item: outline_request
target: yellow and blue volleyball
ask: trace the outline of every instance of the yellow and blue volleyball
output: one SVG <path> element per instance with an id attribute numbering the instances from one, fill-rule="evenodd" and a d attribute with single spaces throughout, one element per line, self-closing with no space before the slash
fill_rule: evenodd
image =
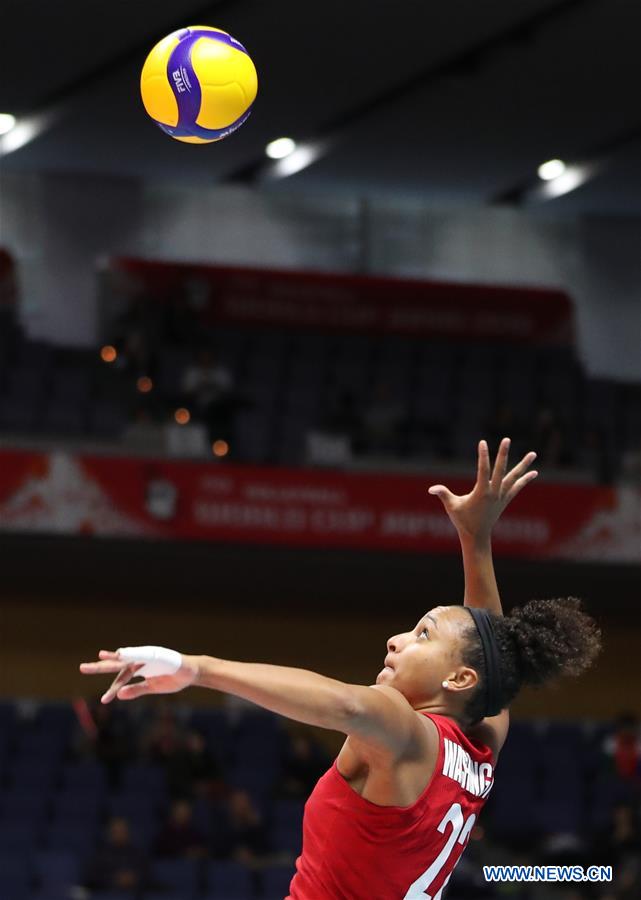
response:
<path id="1" fill-rule="evenodd" d="M 163 131 L 177 140 L 192 143 L 209 143 L 226 137 L 239 128 L 249 117 L 257 92 L 257 73 L 252 60 L 243 45 L 225 31 L 208 26 L 191 26 L 169 34 L 155 45 L 149 54 L 142 69 L 140 85 L 143 104 L 148 114 Z"/>

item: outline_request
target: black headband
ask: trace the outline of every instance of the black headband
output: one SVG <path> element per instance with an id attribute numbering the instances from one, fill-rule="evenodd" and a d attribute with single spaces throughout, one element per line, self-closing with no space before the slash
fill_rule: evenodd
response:
<path id="1" fill-rule="evenodd" d="M 499 713 L 503 707 L 501 700 L 502 689 L 500 671 L 500 657 L 491 617 L 487 610 L 471 607 L 467 607 L 473 619 L 480 637 L 485 666 L 485 706 L 483 717 L 493 716 Z"/>

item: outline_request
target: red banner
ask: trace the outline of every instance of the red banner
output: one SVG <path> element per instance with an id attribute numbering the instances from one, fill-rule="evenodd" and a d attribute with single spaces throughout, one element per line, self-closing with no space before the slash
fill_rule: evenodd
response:
<path id="1" fill-rule="evenodd" d="M 456 552 L 457 537 L 437 498 L 427 495 L 428 484 L 443 482 L 456 492 L 468 491 L 472 482 L 429 472 L 425 476 L 351 473 L 309 469 L 290 469 L 74 455 L 66 452 L 40 453 L 0 451 L 0 530 L 95 535 L 317 547 L 354 548 L 425 552 Z M 511 556 L 640 562 L 641 558 L 640 490 L 632 485 L 612 488 L 572 484 L 547 484 L 537 481 L 510 506 L 495 528 L 494 547 L 497 554 Z"/>
<path id="2" fill-rule="evenodd" d="M 425 336 L 522 341 L 549 341 L 569 343 L 573 340 L 573 308 L 568 294 L 557 290 L 508 286 L 488 286 L 277 270 L 266 270 L 159 262 L 117 257 L 109 261 L 105 272 L 110 293 L 115 297 L 146 298 L 162 302 L 174 302 L 177 297 L 201 320 L 210 324 L 269 326 L 364 333 L 392 333 L 410 336 Z"/>

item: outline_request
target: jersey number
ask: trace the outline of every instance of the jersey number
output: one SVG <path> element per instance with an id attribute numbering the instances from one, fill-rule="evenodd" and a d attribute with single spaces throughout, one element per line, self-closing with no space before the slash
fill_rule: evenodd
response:
<path id="1" fill-rule="evenodd" d="M 451 853 L 457 843 L 464 847 L 476 820 L 476 814 L 471 815 L 465 821 L 460 804 L 454 802 L 437 827 L 439 832 L 445 834 L 448 825 L 452 826 L 451 832 L 444 846 L 438 856 L 425 872 L 411 885 L 403 900 L 441 900 L 441 895 L 451 876 L 451 871 L 442 886 L 434 896 L 427 892 L 442 870 L 447 863 Z"/>

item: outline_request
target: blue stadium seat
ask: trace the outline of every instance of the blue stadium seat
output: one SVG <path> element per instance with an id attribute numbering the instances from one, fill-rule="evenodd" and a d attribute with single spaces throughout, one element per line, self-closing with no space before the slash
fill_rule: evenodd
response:
<path id="1" fill-rule="evenodd" d="M 3 820 L 0 824 L 0 848 L 5 852 L 10 851 L 18 855 L 22 855 L 33 850 L 39 843 L 43 832 L 43 826 L 38 824 Z"/>
<path id="2" fill-rule="evenodd" d="M 35 828 L 43 824 L 47 817 L 50 795 L 41 791 L 25 791 L 18 787 L 13 787 L 4 792 L 0 797 L 0 825 L 8 824 L 12 822 Z"/>
<path id="3" fill-rule="evenodd" d="M 49 735 L 38 730 L 30 730 L 19 735 L 14 746 L 14 751 L 15 768 L 28 771 L 30 767 L 37 769 L 59 769 L 67 747 L 67 734 L 53 729 Z M 29 775 L 27 780 L 39 779 L 39 774 L 33 776 Z"/>
<path id="4" fill-rule="evenodd" d="M 577 834 L 580 830 L 584 821 L 584 794 L 582 782 L 579 777 L 571 783 L 567 778 L 553 783 L 545 783 L 535 808 L 535 820 L 543 833 L 558 832 Z"/>
<path id="5" fill-rule="evenodd" d="M 537 815 L 539 792 L 537 783 L 533 775 L 526 770 L 522 774 L 517 771 L 506 770 L 497 766 L 497 778 L 489 797 L 487 811 L 484 819 L 498 838 L 507 841 L 528 838 L 538 832 L 539 822 Z"/>
<path id="6" fill-rule="evenodd" d="M 103 792 L 106 788 L 106 775 L 104 767 L 98 762 L 91 760 L 82 761 L 68 764 L 63 767 L 62 772 L 61 789 L 68 792 L 78 790 L 92 792 L 98 794 Z"/>
<path id="7" fill-rule="evenodd" d="M 87 787 L 80 787 L 61 791 L 56 794 L 54 800 L 54 820 L 60 822 L 84 822 L 88 824 L 98 820 L 102 806 L 104 795 L 104 790 Z"/>
<path id="8" fill-rule="evenodd" d="M 203 868 L 201 861 L 186 859 L 173 859 L 171 860 L 154 860 L 152 867 L 152 877 L 155 884 L 178 893 L 186 900 L 195 896 L 199 891 L 203 876 Z"/>
<path id="9" fill-rule="evenodd" d="M 41 734 L 47 735 L 55 732 L 70 737 L 73 729 L 76 723 L 76 717 L 73 709 L 71 705 L 66 703 L 45 703 L 39 709 L 36 718 L 36 727 Z"/>
<path id="10" fill-rule="evenodd" d="M 207 798 L 200 796 L 196 796 L 192 802 L 192 820 L 194 827 L 198 829 L 205 837 L 209 837 L 212 827 L 212 804 Z"/>
<path id="11" fill-rule="evenodd" d="M 240 863 L 209 860 L 206 865 L 207 900 L 249 900 L 253 895 L 253 885 L 250 871 Z"/>
<path id="12" fill-rule="evenodd" d="M 302 852 L 302 822 L 298 824 L 286 824 L 284 823 L 276 825 L 270 830 L 270 841 L 273 851 L 279 853 L 289 853 L 297 857 Z"/>
<path id="13" fill-rule="evenodd" d="M 80 858 L 85 859 L 89 857 L 96 845 L 99 833 L 99 821 L 55 819 L 43 832 L 43 846 L 50 851 L 62 851 L 77 854 Z"/>
<path id="14" fill-rule="evenodd" d="M 304 811 L 304 801 L 292 798 L 281 798 L 276 800 L 273 806 L 271 819 L 274 826 L 285 826 L 302 827 L 302 823 Z"/>
<path id="15" fill-rule="evenodd" d="M 92 899 L 99 900 L 137 900 L 137 894 L 131 891 L 109 890 L 100 890 L 92 892 Z M 52 896 L 46 900 L 55 900 Z M 61 898 L 56 898 L 56 900 L 61 900 Z"/>
<path id="16" fill-rule="evenodd" d="M 33 885 L 33 876 L 27 855 L 8 851 L 14 850 L 0 842 L 0 897 L 7 900 L 22 900 L 31 896 L 31 892 Z"/>
<path id="17" fill-rule="evenodd" d="M 289 892 L 289 886 L 295 873 L 294 866 L 287 866 L 279 865 L 277 866 L 268 866 L 262 870 L 263 894 L 262 893 L 263 900 L 282 900 Z"/>
<path id="18" fill-rule="evenodd" d="M 150 891 L 146 890 L 144 893 L 144 900 L 184 900 L 184 894 L 177 892 L 158 891 L 154 890 Z M 98 900 L 102 900 L 102 894 L 96 899 Z"/>
<path id="19" fill-rule="evenodd" d="M 48 889 L 56 887 L 62 892 L 80 881 L 81 869 L 79 856 L 71 851 L 54 850 L 50 849 L 39 851 L 34 855 L 33 860 L 34 871 L 38 880 L 41 885 L 46 885 Z"/>
<path id="20" fill-rule="evenodd" d="M 16 727 L 18 723 L 17 713 L 15 704 L 3 701 L 0 704 L 0 734 L 4 734 L 8 735 L 13 732 L 14 727 Z"/>
<path id="21" fill-rule="evenodd" d="M 615 806 L 622 803 L 629 803 L 630 797 L 630 789 L 628 784 L 620 779 L 615 773 L 606 772 L 599 775 L 589 787 L 587 810 L 587 826 L 593 832 L 600 832 L 611 826 L 612 820 L 612 813 Z"/>
<path id="22" fill-rule="evenodd" d="M 122 793 L 137 793 L 148 794 L 161 799 L 166 792 L 166 779 L 164 770 L 160 765 L 141 763 L 129 763 L 123 769 L 121 787 Z"/>

